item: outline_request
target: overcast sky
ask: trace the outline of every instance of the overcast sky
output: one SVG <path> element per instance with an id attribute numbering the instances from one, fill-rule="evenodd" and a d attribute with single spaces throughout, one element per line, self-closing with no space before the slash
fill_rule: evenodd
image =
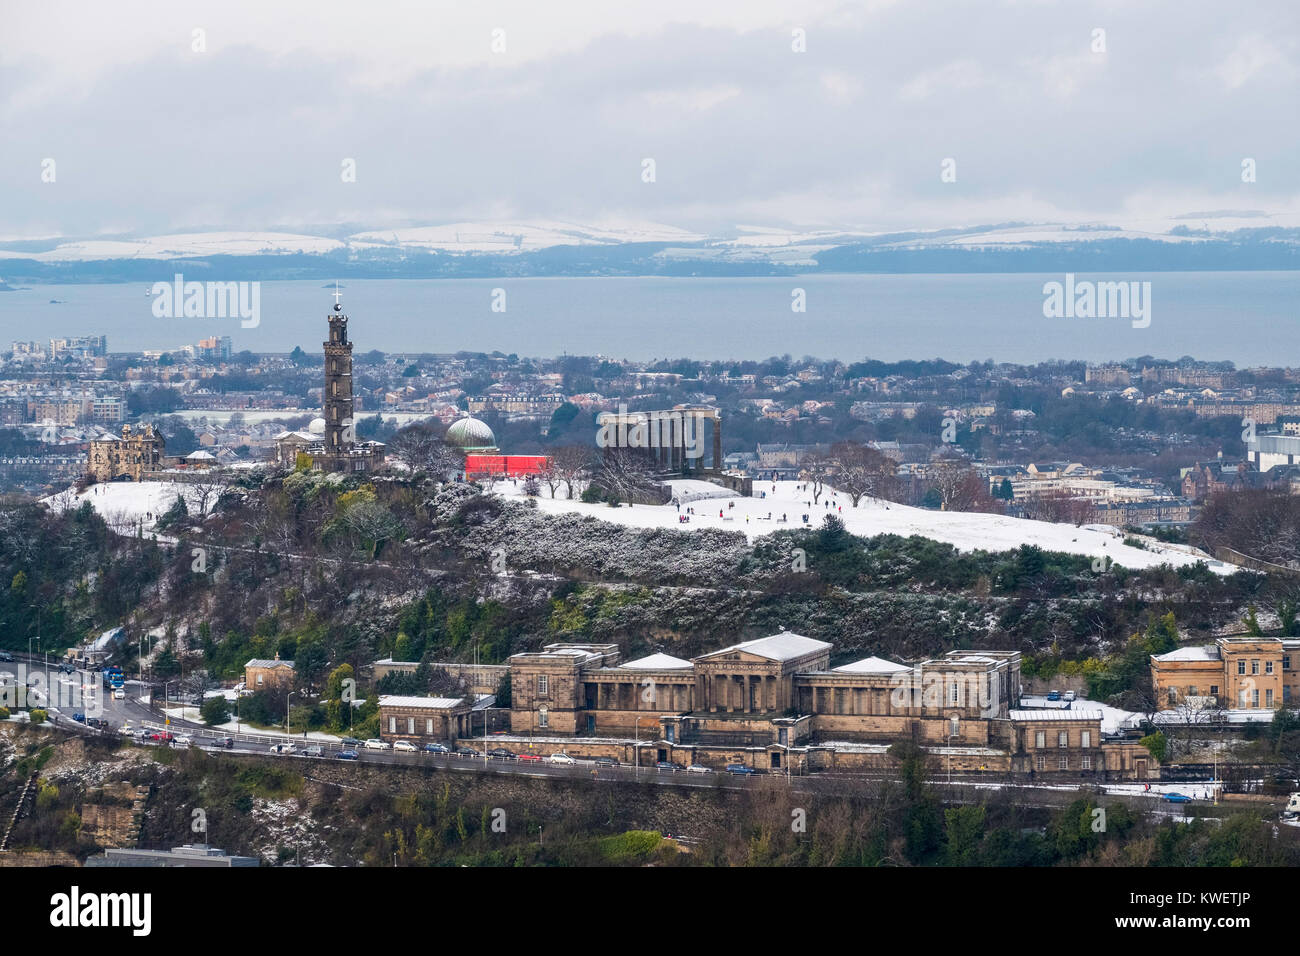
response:
<path id="1" fill-rule="evenodd" d="M 5 0 L 0 7 L 0 238 L 159 233 L 193 229 L 356 228 L 492 219 L 647 220 L 703 230 L 738 224 L 885 229 L 1033 220 L 1112 221 L 1229 209 L 1276 212 L 1300 209 L 1300 2 L 1119 2 L 869 2 L 742 0 L 612 0 L 357 2 L 114 0 L 110 3 Z M 941 162 L 955 159 L 957 182 L 941 182 Z M 1241 162 L 1255 159 L 1257 182 L 1241 182 Z M 340 179 L 343 159 L 356 159 L 356 183 Z M 641 181 L 644 158 L 656 161 L 656 183 Z M 806 53 L 791 50 L 794 29 L 806 31 Z M 44 159 L 55 159 L 55 182 L 41 182 Z M 1097 28 L 1104 29 L 1105 53 L 1092 52 Z M 494 29 L 504 31 L 504 52 L 492 51 Z M 205 51 L 194 52 L 194 30 L 204 30 Z"/>

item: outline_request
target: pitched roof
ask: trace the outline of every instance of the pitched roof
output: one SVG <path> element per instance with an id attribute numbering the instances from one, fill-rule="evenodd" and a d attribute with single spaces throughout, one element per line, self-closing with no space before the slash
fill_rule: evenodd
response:
<path id="1" fill-rule="evenodd" d="M 776 661 L 788 660 L 823 650 L 829 651 L 833 647 L 830 643 L 787 632 L 738 644 L 702 656 L 706 658 L 729 652 L 741 651 Z"/>
<path id="2" fill-rule="evenodd" d="M 246 663 L 245 667 L 251 667 L 272 668 L 281 666 L 285 666 L 291 669 L 294 669 L 294 662 L 290 660 L 266 659 L 251 659 Z"/>
<path id="3" fill-rule="evenodd" d="M 1011 720 L 1024 722 L 1033 721 L 1100 721 L 1104 715 L 1099 711 L 1077 710 L 1061 708 L 1062 709 L 1011 710 L 1009 714 Z"/>
<path id="4" fill-rule="evenodd" d="M 1219 647 L 1212 645 L 1183 647 L 1160 655 L 1152 655 L 1155 660 L 1165 662 L 1220 661 Z"/>
<path id="5" fill-rule="evenodd" d="M 843 673 L 870 674 L 895 673 L 912 670 L 909 666 L 889 661 L 878 657 L 872 656 L 864 659 L 834 668 L 833 671 Z"/>
<path id="6" fill-rule="evenodd" d="M 618 666 L 627 669 L 663 670 L 670 669 L 689 668 L 693 666 L 690 661 L 661 653 L 657 653 L 639 659 L 622 663 Z"/>

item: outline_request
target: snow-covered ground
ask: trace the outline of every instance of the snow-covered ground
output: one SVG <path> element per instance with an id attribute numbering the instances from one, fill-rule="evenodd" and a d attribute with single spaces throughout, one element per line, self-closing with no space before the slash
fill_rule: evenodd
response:
<path id="1" fill-rule="evenodd" d="M 1161 565 L 1188 566 L 1201 559 L 1218 573 L 1229 574 L 1237 569 L 1194 549 L 1167 546 L 1147 537 L 1147 550 L 1123 544 L 1124 534 L 1107 526 L 1079 526 L 977 513 L 935 511 L 864 498 L 855 509 L 849 497 L 828 489 L 815 506 L 805 485 L 796 481 L 755 482 L 751 498 L 739 497 L 717 486 L 710 486 L 725 502 L 684 501 L 679 509 L 675 504 L 612 507 L 562 498 L 552 499 L 544 486 L 538 509 L 553 514 L 576 513 L 631 527 L 695 529 L 709 527 L 742 532 L 752 541 L 775 531 L 797 527 L 819 527 L 827 514 L 837 514 L 851 533 L 866 537 L 882 534 L 916 535 L 948 543 L 962 550 L 1006 551 L 1030 543 L 1048 550 L 1108 559 L 1133 570 Z M 523 496 L 523 483 L 496 482 L 490 490 L 507 497 Z M 671 482 L 682 495 L 697 493 L 703 481 Z M 692 508 L 688 523 L 678 520 Z"/>
<path id="2" fill-rule="evenodd" d="M 192 518 L 196 521 L 199 510 L 199 494 L 194 485 L 182 482 L 148 481 L 144 482 L 115 482 L 92 485 L 79 495 L 71 488 L 43 500 L 54 510 L 76 509 L 88 500 L 113 531 L 123 534 L 133 534 L 141 524 L 146 534 L 152 530 L 160 516 L 170 508 L 179 494 L 184 496 Z M 215 496 L 209 495 L 208 508 L 215 504 Z"/>
<path id="3" fill-rule="evenodd" d="M 1084 699 L 1077 699 L 1069 703 L 1068 709 L 1075 711 L 1083 711 L 1100 712 L 1102 716 L 1102 733 L 1115 733 L 1121 730 L 1137 728 L 1142 719 L 1142 715 L 1104 704 Z M 1021 699 L 1018 709 L 1035 710 L 1067 709 L 1065 701 L 1048 701 L 1045 696 L 1024 695 Z"/>

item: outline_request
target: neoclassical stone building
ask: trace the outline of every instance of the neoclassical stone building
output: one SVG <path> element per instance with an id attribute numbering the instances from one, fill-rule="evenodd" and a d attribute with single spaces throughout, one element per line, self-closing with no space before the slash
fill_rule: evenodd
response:
<path id="1" fill-rule="evenodd" d="M 614 644 L 562 643 L 510 657 L 512 735 L 530 747 L 537 739 L 576 755 L 620 755 L 649 748 L 642 760 L 719 765 L 740 762 L 757 769 L 778 770 L 795 761 L 800 769 L 887 767 L 889 744 L 912 739 L 954 769 L 1146 778 L 1159 774 L 1155 760 L 1131 739 L 1103 737 L 1101 712 L 1085 710 L 1023 710 L 1015 708 L 1020 692 L 1020 653 L 1009 651 L 956 651 L 908 666 L 874 657 L 830 668 L 832 644 L 788 632 L 727 647 L 689 660 L 659 654 L 624 662 Z"/>
<path id="2" fill-rule="evenodd" d="M 1300 639 L 1238 636 L 1219 638 L 1214 644 L 1183 647 L 1151 658 L 1152 679 L 1158 706 L 1162 709 L 1174 709 L 1184 706 L 1250 710 L 1255 709 L 1274 710 L 1281 707 L 1296 707 L 1300 701 Z"/>

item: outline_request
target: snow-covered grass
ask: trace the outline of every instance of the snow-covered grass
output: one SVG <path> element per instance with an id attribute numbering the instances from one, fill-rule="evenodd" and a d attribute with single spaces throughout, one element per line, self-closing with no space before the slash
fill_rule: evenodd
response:
<path id="1" fill-rule="evenodd" d="M 1200 560 L 1219 573 L 1229 574 L 1237 569 L 1192 548 L 1167 546 L 1148 538 L 1146 549 L 1125 545 L 1122 531 L 1102 526 L 1079 526 L 977 513 L 935 511 L 864 498 L 855 509 L 849 497 L 827 488 L 816 505 L 805 485 L 796 481 L 754 482 L 752 498 L 736 496 L 717 486 L 710 487 L 727 501 L 684 501 L 679 509 L 675 504 L 612 507 L 563 498 L 551 499 L 545 486 L 537 504 L 541 511 L 554 514 L 576 513 L 631 527 L 682 529 L 718 528 L 744 533 L 751 542 L 775 531 L 798 527 L 819 527 L 827 514 L 837 514 L 851 533 L 865 537 L 883 534 L 916 535 L 951 544 L 961 550 L 1007 551 L 1029 544 L 1049 550 L 1111 560 L 1133 570 L 1163 565 L 1189 566 Z M 495 482 L 492 491 L 505 497 L 522 497 L 522 483 Z M 673 482 L 683 496 L 698 492 L 702 481 Z M 688 522 L 679 521 L 689 507 L 695 509 Z"/>
<path id="2" fill-rule="evenodd" d="M 178 495 L 183 495 L 192 519 L 196 521 L 199 510 L 199 494 L 194 485 L 184 482 L 157 481 L 131 482 L 96 483 L 78 495 L 73 487 L 42 500 L 56 511 L 79 508 L 83 502 L 89 501 L 113 531 L 122 534 L 133 534 L 142 521 L 146 533 L 154 528 L 159 517 L 171 507 Z M 215 496 L 210 494 L 208 504 L 209 509 L 215 502 Z"/>

